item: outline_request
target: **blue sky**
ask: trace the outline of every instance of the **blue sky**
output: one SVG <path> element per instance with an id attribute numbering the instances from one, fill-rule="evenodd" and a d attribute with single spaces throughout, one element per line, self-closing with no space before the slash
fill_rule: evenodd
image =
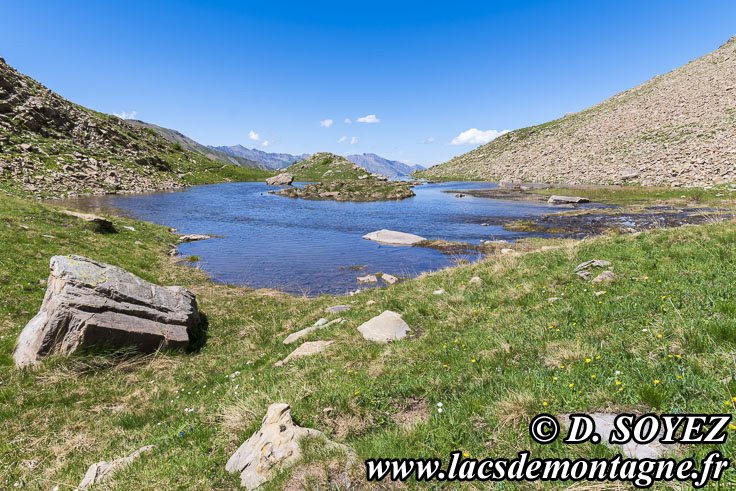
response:
<path id="1" fill-rule="evenodd" d="M 327 151 L 344 154 L 370 152 L 413 163 L 434 164 L 470 150 L 499 131 L 537 124 L 584 108 L 715 49 L 736 33 L 736 2 L 627 1 L 605 2 L 578 1 L 332 2 L 192 2 L 57 2 L 8 0 L 3 5 L 0 53 L 7 62 L 70 100 L 102 112 L 134 114 L 136 118 L 179 130 L 203 144 L 247 146 L 292 153 Z"/>

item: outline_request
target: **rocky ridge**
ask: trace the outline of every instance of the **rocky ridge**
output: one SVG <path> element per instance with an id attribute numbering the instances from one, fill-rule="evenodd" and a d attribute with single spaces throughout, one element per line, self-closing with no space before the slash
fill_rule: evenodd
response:
<path id="1" fill-rule="evenodd" d="M 70 102 L 33 79 L 18 72 L 0 58 L 0 188 L 9 194 L 30 195 L 38 198 L 125 192 L 141 192 L 182 187 L 193 172 L 205 172 L 222 168 L 223 164 L 173 145 L 153 130 L 134 125 L 116 116 L 99 113 Z"/>
<path id="2" fill-rule="evenodd" d="M 705 185 L 736 180 L 736 36 L 718 49 L 681 67 L 614 96 L 598 105 L 544 124 L 512 131 L 474 150 L 420 173 L 424 178 L 473 178 L 514 181 L 609 184 L 634 183 L 645 185 Z"/>

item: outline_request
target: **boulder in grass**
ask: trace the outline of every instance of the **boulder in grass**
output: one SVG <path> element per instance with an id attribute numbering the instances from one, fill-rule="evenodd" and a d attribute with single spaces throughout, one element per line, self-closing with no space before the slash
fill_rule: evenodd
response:
<path id="1" fill-rule="evenodd" d="M 407 334 L 411 330 L 400 314 L 388 310 L 357 327 L 365 339 L 379 343 L 384 343 L 405 338 Z"/>
<path id="2" fill-rule="evenodd" d="M 291 409 L 289 405 L 284 403 L 278 403 L 269 405 L 267 412 L 262 421 L 260 429 L 244 442 L 226 463 L 225 469 L 231 473 L 240 473 L 241 485 L 249 490 L 255 489 L 271 479 L 282 467 L 298 462 L 301 457 L 300 440 L 305 437 L 323 438 L 328 449 L 342 449 L 348 456 L 347 462 L 353 462 L 355 458 L 354 454 L 348 447 L 328 440 L 323 433 L 315 429 L 299 427 L 293 421 L 290 413 Z"/>
<path id="3" fill-rule="evenodd" d="M 89 489 L 96 484 L 102 482 L 121 468 L 131 463 L 144 453 L 151 451 L 155 447 L 152 445 L 143 447 L 126 457 L 116 459 L 111 462 L 102 461 L 91 465 L 77 489 L 81 490 L 85 490 Z"/>
<path id="4" fill-rule="evenodd" d="M 188 348 L 192 336 L 201 326 L 195 295 L 184 288 L 175 286 L 163 287 L 148 282 L 120 268 L 79 256 L 53 256 L 50 262 L 51 273 L 47 281 L 47 290 L 39 312 L 25 327 L 20 335 L 13 355 L 16 365 L 21 367 L 38 363 L 46 356 L 55 352 L 68 354 L 83 346 L 131 347 L 143 352 L 152 352 L 160 348 Z"/>
<path id="5" fill-rule="evenodd" d="M 112 222 L 108 219 L 100 216 L 68 210 L 62 210 L 62 213 L 82 220 L 97 225 L 101 230 L 108 231 L 114 231 L 114 227 Z"/>
<path id="6" fill-rule="evenodd" d="M 302 344 L 291 353 L 287 357 L 280 361 L 276 362 L 274 366 L 277 367 L 283 366 L 293 359 L 307 356 L 311 356 L 322 352 L 329 346 L 335 342 L 333 339 L 329 341 L 318 341 L 306 342 Z"/>

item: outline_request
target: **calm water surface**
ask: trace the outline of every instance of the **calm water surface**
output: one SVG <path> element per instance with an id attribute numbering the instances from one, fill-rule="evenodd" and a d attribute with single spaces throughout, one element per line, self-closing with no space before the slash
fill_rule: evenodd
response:
<path id="1" fill-rule="evenodd" d="M 298 200 L 267 194 L 271 188 L 264 183 L 227 183 L 188 188 L 184 190 L 136 195 L 107 195 L 66 200 L 65 204 L 84 210 L 131 215 L 147 221 L 174 227 L 182 233 L 207 233 L 225 237 L 180 245 L 181 254 L 201 257 L 198 265 L 216 281 L 243 285 L 256 288 L 267 287 L 298 294 L 344 293 L 365 286 L 357 283 L 356 277 L 371 273 L 384 272 L 403 277 L 412 277 L 426 271 L 440 269 L 454 264 L 455 258 L 425 248 L 384 246 L 361 238 L 363 234 L 384 228 L 417 234 L 427 238 L 463 241 L 477 243 L 482 240 L 519 238 L 527 234 L 504 231 L 500 225 L 481 226 L 482 221 L 500 217 L 531 217 L 551 212 L 545 203 L 497 200 L 469 197 L 457 198 L 443 190 L 496 187 L 487 183 L 458 183 L 428 184 L 415 187 L 416 197 L 400 201 L 362 203 Z M 364 266 L 364 271 L 354 270 L 352 266 Z M 136 233 L 122 229 L 121 233 Z"/>

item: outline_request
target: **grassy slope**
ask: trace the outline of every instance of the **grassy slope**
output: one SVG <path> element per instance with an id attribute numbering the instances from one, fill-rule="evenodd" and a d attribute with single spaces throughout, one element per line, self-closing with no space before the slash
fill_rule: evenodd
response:
<path id="1" fill-rule="evenodd" d="M 241 442 L 256 430 L 269 402 L 291 402 L 296 423 L 318 429 L 354 448 L 361 457 L 446 457 L 451 450 L 462 450 L 474 458 L 509 456 L 528 448 L 535 457 L 613 456 L 614 452 L 603 446 L 536 445 L 527 435 L 526 423 L 534 413 L 597 410 L 625 410 L 710 413 L 735 412 L 736 376 L 732 354 L 736 345 L 736 285 L 733 280 L 736 224 L 690 227 L 592 240 L 549 252 L 494 258 L 348 298 L 321 297 L 312 300 L 210 283 L 200 271 L 172 265 L 162 253 L 173 237 L 162 227 L 116 217 L 117 225 L 133 225 L 137 230 L 103 235 L 45 205 L 4 198 L 0 203 L 0 420 L 4 423 L 0 447 L 0 488 L 20 481 L 28 490 L 77 485 L 90 463 L 122 456 L 146 444 L 157 444 L 156 450 L 109 480 L 110 489 L 236 489 L 239 479 L 224 472 L 224 463 Z M 41 305 L 50 255 L 74 252 L 112 263 L 159 284 L 180 284 L 194 290 L 210 323 L 208 344 L 197 354 L 160 353 L 154 356 L 96 355 L 49 359 L 36 371 L 16 371 L 11 365 L 11 351 L 18 333 Z M 315 332 L 308 339 L 337 339 L 324 355 L 300 360 L 277 370 L 272 365 L 291 351 L 280 342 L 287 334 L 317 321 L 325 306 L 353 301 L 356 308 L 342 314 L 347 323 Z M 402 314 L 413 330 L 413 338 L 381 347 L 362 340 L 355 327 L 387 308 Z M 571 273 L 575 265 L 590 258 L 609 259 L 625 280 L 595 289 Z M 426 421 L 407 426 L 391 417 L 398 413 L 406 422 L 426 408 Z M 685 447 L 684 456 L 705 456 L 710 446 Z M 266 487 L 279 490 L 289 479 L 288 471 Z M 485 280 L 482 288 L 468 286 L 468 280 L 476 274 Z M 719 450 L 734 458 L 733 437 Z M 564 295 L 565 299 L 548 305 L 547 297 Z M 440 287 L 447 291 L 439 297 L 431 293 Z M 607 290 L 597 298 L 593 289 Z M 435 411 L 441 401 L 444 413 Z"/>
<path id="2" fill-rule="evenodd" d="M 258 162 L 241 157 L 228 154 L 224 152 L 207 147 L 195 141 L 178 131 L 153 124 L 137 120 L 126 120 L 126 122 L 154 130 L 161 136 L 173 143 L 178 143 L 184 148 L 194 153 L 203 155 L 212 160 L 228 164 L 240 165 L 241 166 L 269 170 L 266 166 Z"/>

